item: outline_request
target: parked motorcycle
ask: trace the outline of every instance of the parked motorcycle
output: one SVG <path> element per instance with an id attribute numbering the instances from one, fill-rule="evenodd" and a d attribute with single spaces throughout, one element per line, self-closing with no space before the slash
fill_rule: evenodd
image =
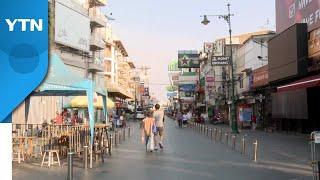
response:
<path id="1" fill-rule="evenodd" d="M 224 124 L 224 119 L 221 113 L 219 113 L 213 117 L 213 124 L 215 125 L 220 124 Z"/>

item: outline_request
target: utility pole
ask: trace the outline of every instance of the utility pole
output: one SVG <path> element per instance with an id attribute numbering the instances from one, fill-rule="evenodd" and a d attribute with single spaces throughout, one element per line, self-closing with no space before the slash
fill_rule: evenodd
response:
<path id="1" fill-rule="evenodd" d="M 204 15 L 204 18 L 202 22 L 201 23 L 205 25 L 209 24 L 210 22 L 207 18 L 207 16 L 216 16 L 216 17 L 224 19 L 228 24 L 229 30 L 229 36 L 230 54 L 230 62 L 229 62 L 231 74 L 231 92 L 232 90 L 231 96 L 232 94 L 231 101 L 231 105 L 230 109 L 231 113 L 231 123 L 232 133 L 239 133 L 238 130 L 238 126 L 237 122 L 236 113 L 235 100 L 236 102 L 235 93 L 235 86 L 233 60 L 232 38 L 231 20 L 231 16 L 233 16 L 234 15 L 230 13 L 230 3 L 228 3 L 227 6 L 228 10 L 228 14 L 226 15 Z"/>
<path id="2" fill-rule="evenodd" d="M 228 9 L 228 13 L 227 20 L 229 28 L 229 32 L 230 50 L 230 58 L 231 76 L 231 84 L 232 82 L 231 89 L 232 93 L 231 102 L 231 115 L 232 129 L 232 133 L 239 133 L 238 130 L 238 126 L 237 122 L 236 113 L 235 100 L 236 102 L 235 95 L 235 88 L 234 75 L 233 58 L 232 40 L 232 36 L 231 21 L 230 4 L 229 2 L 227 5 Z"/>

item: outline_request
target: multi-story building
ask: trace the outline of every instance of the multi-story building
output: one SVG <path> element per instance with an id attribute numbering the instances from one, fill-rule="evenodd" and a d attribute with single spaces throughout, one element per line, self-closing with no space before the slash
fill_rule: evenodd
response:
<path id="1" fill-rule="evenodd" d="M 262 99 L 259 100 L 260 96 L 266 98 L 266 96 L 270 97 L 265 89 L 260 86 L 267 86 L 267 83 L 257 84 L 257 81 L 261 81 L 263 77 L 264 78 L 262 69 L 268 69 L 265 67 L 268 63 L 268 42 L 275 34 L 275 32 L 271 31 L 264 34 L 253 35 L 246 40 L 241 47 L 237 50 L 235 62 L 237 66 L 235 72 L 237 75 L 237 82 L 236 87 L 238 99 L 238 109 L 245 109 L 247 113 L 251 113 L 252 116 L 256 116 L 258 120 L 258 126 L 260 127 L 264 126 L 265 122 L 264 114 L 267 114 L 262 107 L 266 104 L 262 104 Z M 245 117 L 248 119 L 240 118 L 241 122 L 239 122 L 241 126 L 250 125 L 251 116 L 243 116 L 239 115 L 239 117 Z"/>
<path id="2" fill-rule="evenodd" d="M 224 117 L 225 122 L 232 124 L 229 122 L 230 118 L 230 108 L 232 92 L 231 91 L 231 72 L 230 66 L 212 66 L 210 61 L 202 61 L 201 66 L 201 78 L 209 79 L 209 81 L 213 80 L 213 82 L 207 82 L 205 79 L 206 87 L 206 101 L 207 109 L 210 108 L 210 111 L 213 112 L 212 114 L 222 113 Z M 238 64 L 238 52 L 246 41 L 253 35 L 265 34 L 269 31 L 259 31 L 257 32 L 249 33 L 233 36 L 232 37 L 232 45 L 230 45 L 230 41 L 228 37 L 219 39 L 213 42 L 213 51 L 209 53 L 207 58 L 211 60 L 211 56 L 230 56 L 230 48 L 232 47 L 232 55 L 234 72 L 235 86 L 235 95 L 238 95 L 236 86 L 240 76 L 236 72 L 238 66 L 243 66 L 240 64 Z"/>
<path id="3" fill-rule="evenodd" d="M 69 73 L 83 79 L 91 79 L 97 88 L 104 90 L 104 77 L 103 73 L 104 69 L 104 55 L 102 50 L 104 49 L 105 45 L 104 33 L 107 20 L 103 13 L 101 12 L 101 8 L 106 5 L 106 0 L 52 0 L 47 2 L 49 3 L 49 19 L 50 57 L 54 56 L 63 63 L 63 68 L 67 71 L 66 75 Z M 49 121 L 55 117 L 57 110 L 59 113 L 64 106 L 68 104 L 72 97 L 56 96 L 30 96 L 21 105 L 13 115 L 13 121 L 18 118 L 21 123 L 41 123 L 44 121 Z M 54 78 L 54 74 L 59 72 L 51 72 L 52 78 Z M 63 83 L 63 79 L 57 81 L 57 83 Z"/>
<path id="4" fill-rule="evenodd" d="M 105 57 L 104 61 L 105 65 L 105 69 L 104 73 L 106 86 L 108 90 L 108 96 L 112 98 L 116 103 L 118 108 L 128 108 L 128 103 L 127 99 L 134 99 L 135 92 L 140 92 L 134 89 L 138 87 L 136 86 L 133 78 L 135 75 L 135 65 L 130 59 L 123 43 L 113 32 L 111 25 L 108 22 L 105 33 L 106 45 L 104 52 Z"/>

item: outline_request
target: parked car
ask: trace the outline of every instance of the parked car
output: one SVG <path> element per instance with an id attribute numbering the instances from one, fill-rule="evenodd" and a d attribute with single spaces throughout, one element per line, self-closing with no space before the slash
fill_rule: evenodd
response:
<path id="1" fill-rule="evenodd" d="M 145 118 L 144 112 L 142 111 L 137 110 L 136 113 L 136 119 L 141 120 Z"/>

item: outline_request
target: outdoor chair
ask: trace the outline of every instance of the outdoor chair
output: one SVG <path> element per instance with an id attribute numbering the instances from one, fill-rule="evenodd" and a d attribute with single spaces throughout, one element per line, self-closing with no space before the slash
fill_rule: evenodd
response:
<path id="1" fill-rule="evenodd" d="M 41 165 L 42 168 L 43 164 L 47 164 L 50 169 L 51 164 L 52 165 L 57 164 L 60 166 L 61 166 L 60 161 L 59 154 L 59 150 L 45 150 L 43 156 L 42 162 Z M 56 155 L 57 161 L 54 161 L 54 155 Z M 48 154 L 48 158 L 46 161 L 46 157 Z"/>
<path id="2" fill-rule="evenodd" d="M 24 153 L 24 149 L 25 148 L 21 147 L 20 143 L 13 143 L 13 157 L 12 161 L 17 162 L 20 164 L 22 160 L 23 161 L 25 160 Z"/>

